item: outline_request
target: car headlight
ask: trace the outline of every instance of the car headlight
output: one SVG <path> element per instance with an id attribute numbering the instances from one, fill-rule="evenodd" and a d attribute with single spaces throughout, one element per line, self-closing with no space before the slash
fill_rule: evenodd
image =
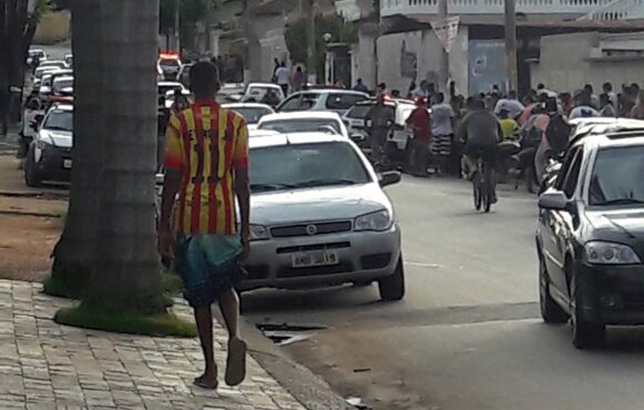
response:
<path id="1" fill-rule="evenodd" d="M 250 241 L 265 240 L 269 239 L 269 235 L 268 230 L 265 226 L 262 225 L 250 224 L 249 229 L 250 230 L 249 239 Z"/>
<path id="2" fill-rule="evenodd" d="M 587 243 L 584 247 L 587 261 L 592 264 L 609 265 L 626 265 L 639 264 L 641 263 L 640 259 L 633 249 L 630 246 L 616 243 L 599 241 L 593 241 Z"/>
<path id="3" fill-rule="evenodd" d="M 385 231 L 391 228 L 393 221 L 390 213 L 387 209 L 371 213 L 360 216 L 355 220 L 355 231 Z"/>

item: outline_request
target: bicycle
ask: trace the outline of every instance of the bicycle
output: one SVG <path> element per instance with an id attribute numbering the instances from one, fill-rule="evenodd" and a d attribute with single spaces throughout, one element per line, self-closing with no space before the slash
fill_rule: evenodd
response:
<path id="1" fill-rule="evenodd" d="M 487 162 L 483 160 L 482 154 L 477 157 L 477 170 L 475 174 L 472 178 L 474 202 L 476 210 L 479 211 L 483 208 L 485 213 L 489 213 L 491 208 L 493 192 L 493 186 L 490 172 L 489 171 Z"/>

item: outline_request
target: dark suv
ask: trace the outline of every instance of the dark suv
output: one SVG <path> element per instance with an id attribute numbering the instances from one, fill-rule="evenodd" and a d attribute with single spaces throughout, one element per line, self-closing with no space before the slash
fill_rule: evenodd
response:
<path id="1" fill-rule="evenodd" d="M 562 323 L 571 319 L 573 330 L 573 344 L 579 348 L 596 346 L 604 341 L 606 325 L 644 325 L 644 200 L 644 132 L 622 130 L 612 134 L 592 135 L 579 139 L 570 146 L 562 168 L 554 185 L 539 197 L 539 221 L 536 238 L 540 267 L 539 271 L 541 315 L 546 323 Z"/>

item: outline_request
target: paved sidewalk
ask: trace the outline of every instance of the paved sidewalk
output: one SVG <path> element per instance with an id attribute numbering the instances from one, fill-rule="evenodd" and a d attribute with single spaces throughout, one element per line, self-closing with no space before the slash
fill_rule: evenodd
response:
<path id="1" fill-rule="evenodd" d="M 47 296 L 40 293 L 42 286 L 36 283 L 0 280 L 0 409 L 150 409 L 273 410 L 304 410 L 306 409 L 260 367 L 254 359 L 248 357 L 248 378 L 241 386 L 230 388 L 223 385 L 215 392 L 192 386 L 192 379 L 200 373 L 202 364 L 201 351 L 197 339 L 158 338 L 126 335 L 73 328 L 56 324 L 51 319 L 58 308 L 71 305 L 72 301 Z M 216 353 L 222 379 L 225 359 L 226 331 L 215 322 Z M 185 304 L 178 304 L 174 311 L 181 317 L 190 318 L 191 312 Z"/>

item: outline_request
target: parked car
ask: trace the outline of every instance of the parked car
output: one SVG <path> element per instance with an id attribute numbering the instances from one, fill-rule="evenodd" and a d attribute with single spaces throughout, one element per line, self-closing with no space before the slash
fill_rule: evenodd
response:
<path id="1" fill-rule="evenodd" d="M 69 69 L 56 69 L 43 75 L 40 83 L 39 92 L 41 99 L 45 100 L 49 97 L 52 92 L 52 87 L 57 78 L 73 75 L 73 70 Z"/>
<path id="2" fill-rule="evenodd" d="M 333 89 L 316 89 L 305 91 L 297 92 L 290 95 L 277 107 L 276 111 L 281 112 L 308 111 L 331 111 L 339 113 L 341 115 L 358 102 L 368 98 L 368 94 L 351 90 Z"/>
<path id="3" fill-rule="evenodd" d="M 47 60 L 42 62 L 41 62 L 38 67 L 39 68 L 49 68 L 47 67 L 54 68 L 63 69 L 67 68 L 65 62 L 61 60 Z"/>
<path id="4" fill-rule="evenodd" d="M 26 61 L 27 65 L 31 67 L 33 63 L 33 59 L 37 56 L 39 61 L 42 62 L 46 60 L 47 56 L 45 52 L 41 49 L 29 49 L 28 52 L 27 60 Z"/>
<path id="5" fill-rule="evenodd" d="M 226 104 L 222 104 L 222 108 L 230 109 L 242 115 L 245 119 L 249 129 L 254 129 L 263 117 L 267 115 L 274 114 L 274 110 L 269 106 L 265 104 L 255 103 L 228 103 Z"/>
<path id="6" fill-rule="evenodd" d="M 322 131 L 331 132 L 349 139 L 349 134 L 347 129 L 340 116 L 334 112 L 326 112 L 322 111 L 316 112 L 306 112 L 277 113 L 263 116 L 256 127 L 261 130 L 271 130 L 283 133 L 309 132 Z"/>
<path id="7" fill-rule="evenodd" d="M 250 139 L 251 211 L 251 251 L 247 266 L 249 274 L 239 286 L 240 291 L 268 287 L 282 289 L 331 286 L 352 283 L 378 282 L 381 298 L 385 300 L 398 300 L 404 298 L 405 290 L 400 228 L 396 219 L 392 204 L 381 187 L 400 182 L 400 174 L 396 172 L 378 175 L 354 143 L 342 136 L 322 133 L 300 133 L 289 135 L 283 134 Z"/>
<path id="8" fill-rule="evenodd" d="M 72 96 L 73 94 L 74 81 L 74 77 L 69 75 L 65 75 L 57 77 L 53 80 L 52 89 L 52 96 Z"/>
<path id="9" fill-rule="evenodd" d="M 604 339 L 606 325 L 644 325 L 644 225 L 642 216 L 644 211 L 644 131 L 639 125 L 632 132 L 625 129 L 597 135 L 584 136 L 573 143 L 567 152 L 563 166 L 553 186 L 539 197 L 539 221 L 536 238 L 539 261 L 540 302 L 542 318 L 548 323 L 563 323 L 571 319 L 573 330 L 573 344 L 579 348 L 598 346 Z"/>
<path id="10" fill-rule="evenodd" d="M 39 89 L 42 84 L 42 78 L 45 74 L 49 74 L 59 70 L 61 69 L 57 67 L 39 67 L 34 71 L 33 84 L 34 89 Z"/>
<path id="11" fill-rule="evenodd" d="M 36 187 L 41 185 L 43 181 L 69 182 L 71 178 L 72 159 L 73 113 L 73 105 L 53 105 L 42 120 L 35 138 L 31 143 L 28 150 L 24 171 L 26 184 L 31 187 Z"/>
<path id="12" fill-rule="evenodd" d="M 224 83 L 221 87 L 217 95 L 217 101 L 221 103 L 232 103 L 241 102 L 244 90 L 245 89 L 244 84 L 240 83 Z"/>
<path id="13" fill-rule="evenodd" d="M 242 97 L 242 101 L 254 100 L 254 102 L 261 102 L 266 95 L 269 90 L 273 92 L 277 97 L 277 101 L 278 99 L 280 104 L 285 98 L 282 88 L 278 85 L 273 83 L 249 83 L 246 88 Z"/>

